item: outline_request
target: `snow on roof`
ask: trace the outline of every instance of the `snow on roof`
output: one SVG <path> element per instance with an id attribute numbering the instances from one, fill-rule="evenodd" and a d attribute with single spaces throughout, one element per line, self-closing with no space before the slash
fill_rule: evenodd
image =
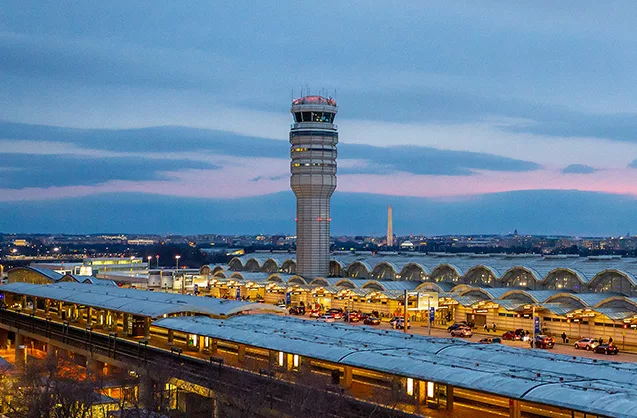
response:
<path id="1" fill-rule="evenodd" d="M 71 282 L 42 285 L 24 283 L 12 283 L 0 286 L 0 291 L 8 292 L 43 298 L 47 298 L 72 303 L 155 318 L 168 314 L 187 312 L 196 313 L 205 315 L 226 316 L 250 310 L 281 310 L 271 305 L 188 295 L 169 293 L 156 292 L 107 286 L 89 286 L 84 284 Z"/>
<path id="2" fill-rule="evenodd" d="M 153 325 L 175 330 L 253 346 L 371 370 L 447 384 L 462 388 L 615 417 L 637 416 L 637 365 L 630 363 L 619 363 L 581 358 L 553 354 L 538 350 L 533 351 L 499 345 L 485 345 L 450 339 L 441 339 L 363 327 L 352 327 L 345 324 L 329 323 L 272 315 L 242 315 L 223 320 L 206 317 L 174 317 L 157 320 Z"/>

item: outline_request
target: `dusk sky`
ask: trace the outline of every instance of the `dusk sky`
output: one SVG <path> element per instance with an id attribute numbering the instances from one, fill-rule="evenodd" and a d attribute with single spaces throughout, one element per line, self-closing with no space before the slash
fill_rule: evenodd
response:
<path id="1" fill-rule="evenodd" d="M 303 87 L 315 94 L 328 89 L 340 105 L 336 121 L 340 130 L 338 187 L 333 200 L 332 234 L 383 234 L 387 204 L 393 204 L 396 234 L 507 233 L 516 228 L 522 233 L 593 235 L 618 235 L 637 231 L 637 54 L 637 2 L 439 2 L 323 1 L 196 2 L 38 2 L 4 1 L 0 19 L 0 232 L 294 233 L 294 197 L 289 188 L 289 105 Z"/>

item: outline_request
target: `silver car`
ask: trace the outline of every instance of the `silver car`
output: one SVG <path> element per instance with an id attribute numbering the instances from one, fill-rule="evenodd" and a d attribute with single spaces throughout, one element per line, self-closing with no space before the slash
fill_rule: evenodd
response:
<path id="1" fill-rule="evenodd" d="M 578 341 L 574 343 L 574 348 L 577 349 L 581 349 L 592 350 L 599 345 L 599 341 L 595 339 L 589 338 L 583 338 Z"/>
<path id="2" fill-rule="evenodd" d="M 450 334 L 453 337 L 471 337 L 473 334 L 470 328 L 466 327 L 462 327 L 464 328 L 459 328 L 451 331 Z"/>

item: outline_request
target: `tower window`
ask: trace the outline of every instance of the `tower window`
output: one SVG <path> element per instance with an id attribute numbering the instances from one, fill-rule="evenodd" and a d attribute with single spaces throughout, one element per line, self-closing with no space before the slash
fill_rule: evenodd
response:
<path id="1" fill-rule="evenodd" d="M 302 112 L 302 118 L 304 122 L 311 122 L 312 120 L 312 112 Z"/>
<path id="2" fill-rule="evenodd" d="M 295 120 L 298 124 L 298 122 L 302 122 L 302 116 L 301 112 L 296 112 L 295 115 Z"/>

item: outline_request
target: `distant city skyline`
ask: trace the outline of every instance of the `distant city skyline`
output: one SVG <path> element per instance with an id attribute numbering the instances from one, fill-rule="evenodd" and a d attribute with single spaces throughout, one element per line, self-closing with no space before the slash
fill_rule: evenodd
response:
<path id="1" fill-rule="evenodd" d="M 308 25 L 297 14 L 314 3 L 266 2 L 257 10 L 246 3 L 181 5 L 157 1 L 150 6 L 114 1 L 97 8 L 71 3 L 64 5 L 39 3 L 26 9 L 21 2 L 7 1 L 0 16 L 0 73 L 4 82 L 0 94 L 0 232 L 59 232 L 292 233 L 295 228 L 293 198 L 289 188 L 289 107 L 292 90 L 335 91 L 340 107 L 339 186 L 333 198 L 332 234 L 384 234 L 387 204 L 393 205 L 395 234 L 507 233 L 517 228 L 521 233 L 611 236 L 637 229 L 637 104 L 634 45 L 635 2 L 565 2 L 548 7 L 500 2 L 487 7 L 464 3 L 433 2 L 387 6 L 385 2 L 323 2 Z"/>

